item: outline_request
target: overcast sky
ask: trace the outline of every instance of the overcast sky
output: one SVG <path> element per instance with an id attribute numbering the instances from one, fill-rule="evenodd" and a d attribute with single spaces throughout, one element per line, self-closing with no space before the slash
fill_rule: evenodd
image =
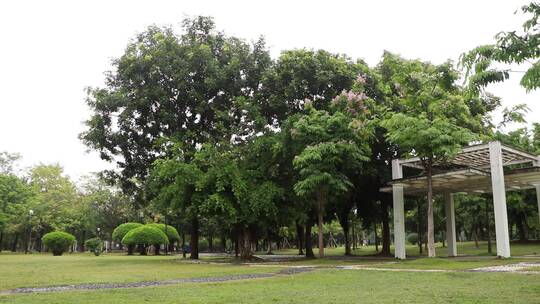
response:
<path id="1" fill-rule="evenodd" d="M 121 55 L 129 39 L 152 24 L 177 26 L 185 16 L 206 15 L 213 16 L 219 28 L 229 34 L 252 40 L 264 34 L 275 58 L 281 50 L 306 47 L 347 54 L 354 58 L 363 58 L 371 65 L 376 64 L 385 49 L 409 58 L 418 58 L 438 63 L 450 59 L 457 60 L 460 54 L 480 44 L 492 43 L 494 35 L 499 31 L 519 29 L 524 18 L 513 13 L 527 1 L 514 0 L 418 1 L 412 0 L 378 1 L 276 1 L 111 1 L 17 1 L 2 0 L 0 6 L 0 150 L 23 154 L 23 165 L 28 166 L 41 162 L 48 163 L 59 162 L 74 179 L 86 173 L 102 170 L 108 166 L 94 152 L 89 153 L 76 136 L 84 129 L 83 122 L 90 114 L 85 104 L 84 87 L 102 85 L 105 71 L 109 70 L 111 59 Z M 532 110 L 528 117 L 529 121 L 540 121 L 540 92 L 527 93 L 518 84 L 517 74 L 509 81 L 489 89 L 503 98 L 504 106 L 526 102 Z"/>

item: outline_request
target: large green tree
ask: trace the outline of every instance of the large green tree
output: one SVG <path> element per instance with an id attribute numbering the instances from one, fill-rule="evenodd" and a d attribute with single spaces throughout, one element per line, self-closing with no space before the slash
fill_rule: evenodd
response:
<path id="1" fill-rule="evenodd" d="M 258 125 L 257 109 L 252 98 L 260 87 L 261 75 L 271 62 L 262 39 L 251 45 L 238 38 L 228 36 L 216 30 L 212 18 L 198 17 L 183 21 L 183 32 L 180 36 L 170 28 L 150 27 L 128 44 L 125 54 L 113 61 L 114 70 L 108 73 L 105 88 L 93 88 L 89 90 L 87 102 L 93 113 L 86 123 L 88 128 L 80 137 L 89 147 L 99 151 L 103 159 L 116 162 L 124 188 L 137 187 L 136 181 L 146 179 L 148 169 L 154 160 L 165 152 L 160 142 L 164 136 L 184 143 L 183 149 L 193 154 L 198 145 L 209 141 L 222 140 L 237 140 L 251 133 Z"/>
<path id="2" fill-rule="evenodd" d="M 299 172 L 300 177 L 294 186 L 295 192 L 300 196 L 307 197 L 316 203 L 318 231 L 319 256 L 324 257 L 323 230 L 323 218 L 329 197 L 348 191 L 354 185 L 347 174 L 348 170 L 360 170 L 363 162 L 369 159 L 369 151 L 368 138 L 370 133 L 367 124 L 358 116 L 364 109 L 365 95 L 351 92 L 345 92 L 334 98 L 332 112 L 316 109 L 308 104 L 308 113 L 297 121 L 291 131 L 295 139 L 305 146 L 294 160 L 294 166 Z"/>
<path id="3" fill-rule="evenodd" d="M 207 17 L 197 17 L 183 21 L 183 33 L 179 35 L 170 28 L 150 27 L 128 44 L 125 54 L 113 62 L 114 70 L 107 75 L 105 88 L 93 88 L 89 90 L 87 102 L 93 113 L 86 123 L 88 129 L 80 135 L 86 145 L 100 152 L 101 158 L 118 164 L 118 172 L 109 172 L 112 177 L 120 180 L 122 188 L 129 193 L 140 193 L 152 163 L 158 158 L 170 156 L 167 145 L 171 142 L 183 143 L 177 147 L 183 149 L 185 160 L 190 161 L 200 145 L 209 142 L 239 142 L 251 136 L 266 123 L 261 117 L 256 98 L 261 87 L 262 75 L 271 62 L 263 40 L 250 44 L 238 38 L 228 36 L 216 30 L 213 20 Z M 144 196 L 138 195 L 138 204 L 145 203 Z M 195 230 L 198 224 L 195 216 L 191 221 Z"/>
<path id="4" fill-rule="evenodd" d="M 465 145 L 469 144 L 475 137 L 474 133 L 465 127 L 476 123 L 472 118 L 461 89 L 456 85 L 459 75 L 450 63 L 435 65 L 417 60 L 405 60 L 388 53 L 384 59 L 394 61 L 397 68 L 396 72 L 392 75 L 395 90 L 399 92 L 396 98 L 402 108 L 400 112 L 389 112 L 386 119 L 381 125 L 387 129 L 387 137 L 389 141 L 399 146 L 401 150 L 411 156 L 419 157 L 427 178 L 427 199 L 428 203 L 427 222 L 428 256 L 435 257 L 434 236 L 433 199 L 432 178 L 434 165 L 448 161 Z"/>

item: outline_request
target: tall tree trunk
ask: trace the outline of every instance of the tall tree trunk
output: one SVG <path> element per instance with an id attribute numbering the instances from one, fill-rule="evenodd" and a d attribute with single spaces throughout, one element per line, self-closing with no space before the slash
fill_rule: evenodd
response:
<path id="1" fill-rule="evenodd" d="M 427 197 L 428 203 L 428 218 L 427 222 L 428 222 L 427 236 L 428 252 L 428 257 L 436 257 L 435 245 L 434 240 L 434 219 L 433 212 L 434 214 L 433 201 L 432 176 L 432 160 L 430 157 L 427 161 L 427 181 L 428 193 Z"/>
<path id="2" fill-rule="evenodd" d="M 374 223 L 374 235 L 375 247 L 377 253 L 378 251 L 378 242 L 377 229 L 376 220 Z"/>
<path id="3" fill-rule="evenodd" d="M 388 200 L 385 196 L 381 202 L 382 212 L 382 247 L 381 254 L 384 255 L 390 255 L 390 228 L 389 224 L 388 205 Z"/>
<path id="4" fill-rule="evenodd" d="M 357 240 L 355 228 L 355 224 L 353 220 L 351 227 L 352 232 L 351 230 L 352 242 L 352 249 L 355 250 L 357 249 Z"/>
<path id="5" fill-rule="evenodd" d="M 490 227 L 489 207 L 488 201 L 487 199 L 486 202 L 485 207 L 486 225 L 487 242 L 488 248 L 488 253 L 491 254 L 492 254 L 492 249 Z"/>
<path id="6" fill-rule="evenodd" d="M 183 258 L 186 258 L 186 237 L 185 232 L 182 232 L 182 252 Z"/>
<path id="7" fill-rule="evenodd" d="M 478 236 L 478 230 L 477 226 L 479 226 L 475 223 L 474 229 L 473 231 L 473 235 L 475 244 L 475 248 L 479 249 Z"/>
<path id="8" fill-rule="evenodd" d="M 239 239 L 240 241 L 239 248 L 240 246 L 240 258 L 243 260 L 248 260 L 252 259 L 253 255 L 252 249 L 251 234 L 248 228 L 246 227 L 245 227 L 241 229 L 241 235 Z"/>
<path id="9" fill-rule="evenodd" d="M 304 244 L 303 240 L 304 232 L 303 226 L 297 221 L 296 222 L 297 239 L 298 255 L 304 255 L 303 248 Z"/>
<path id="10" fill-rule="evenodd" d="M 238 233 L 237 232 L 234 244 L 235 246 L 235 257 L 238 258 L 239 256 L 239 244 L 240 234 Z"/>
<path id="11" fill-rule="evenodd" d="M 13 241 L 11 250 L 12 252 L 16 252 L 17 250 L 17 246 L 19 238 L 19 233 L 16 233 Z"/>
<path id="12" fill-rule="evenodd" d="M 326 197 L 326 190 L 322 189 L 318 191 L 317 195 L 318 209 L 317 207 L 318 229 L 318 240 L 319 254 L 319 258 L 323 258 L 324 256 L 324 250 L 323 229 L 323 216 L 324 208 Z"/>
<path id="13" fill-rule="evenodd" d="M 190 244 L 191 250 L 190 259 L 199 259 L 199 250 L 198 246 L 199 236 L 199 222 L 196 216 L 194 216 L 192 220 L 191 227 Z"/>
<path id="14" fill-rule="evenodd" d="M 222 235 L 221 238 L 221 248 L 222 252 L 226 252 L 227 251 L 226 244 L 226 240 L 225 236 Z"/>
<path id="15" fill-rule="evenodd" d="M 86 235 L 86 231 L 84 228 L 81 233 L 81 239 L 80 250 L 81 252 L 85 252 L 86 250 L 85 245 Z"/>
<path id="16" fill-rule="evenodd" d="M 345 246 L 345 255 L 347 256 L 352 255 L 351 249 L 350 234 L 350 224 L 348 216 L 346 216 L 342 214 L 339 218 L 339 221 L 342 228 L 343 229 Z"/>
<path id="17" fill-rule="evenodd" d="M 213 239 L 213 238 L 210 234 L 208 237 L 209 250 L 210 252 L 214 252 Z"/>
<path id="18" fill-rule="evenodd" d="M 267 253 L 265 254 L 269 255 L 273 255 L 272 248 L 272 244 L 271 233 L 269 229 L 267 232 Z M 279 245 L 279 242 L 278 243 Z"/>
<path id="19" fill-rule="evenodd" d="M 1 252 L 3 248 L 3 244 L 4 232 L 2 231 L 0 231 L 0 252 Z"/>
<path id="20" fill-rule="evenodd" d="M 314 258 L 315 256 L 313 252 L 312 243 L 312 232 L 313 220 L 310 215 L 306 223 L 305 234 L 305 247 L 306 257 L 309 258 Z"/>

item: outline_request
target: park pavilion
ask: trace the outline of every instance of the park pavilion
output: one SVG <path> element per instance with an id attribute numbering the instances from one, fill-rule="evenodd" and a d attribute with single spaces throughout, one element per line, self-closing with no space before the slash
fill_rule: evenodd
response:
<path id="1" fill-rule="evenodd" d="M 487 143 L 465 147 L 451 160 L 447 162 L 434 164 L 432 177 L 433 193 L 443 195 L 445 202 L 446 224 L 446 236 L 448 247 L 448 256 L 457 256 L 455 216 L 453 194 L 458 193 L 491 193 L 493 197 L 493 202 L 497 250 L 497 256 L 506 258 L 511 256 L 506 201 L 506 191 L 529 189 L 536 189 L 539 211 L 540 215 L 540 156 L 530 154 L 502 144 L 498 140 Z M 424 196 L 427 192 L 426 174 L 417 174 L 423 167 L 420 159 L 416 157 L 407 159 L 393 159 L 392 164 L 392 181 L 389 186 L 380 190 L 384 192 L 391 192 L 393 196 L 395 258 L 405 259 L 405 229 L 404 196 Z M 414 176 L 404 177 L 404 168 L 406 173 L 413 172 Z"/>

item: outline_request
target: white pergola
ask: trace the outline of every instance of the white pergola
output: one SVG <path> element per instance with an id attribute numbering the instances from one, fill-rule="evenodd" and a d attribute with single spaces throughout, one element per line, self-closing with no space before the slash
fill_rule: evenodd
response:
<path id="1" fill-rule="evenodd" d="M 496 233 L 497 255 L 501 257 L 510 257 L 510 244 L 506 203 L 506 191 L 526 189 L 536 189 L 539 212 L 540 215 L 540 157 L 503 145 L 497 141 L 466 147 L 449 162 L 435 164 L 436 173 L 432 175 L 433 194 L 443 194 L 445 199 L 446 225 L 446 233 L 448 248 L 448 256 L 457 256 L 455 220 L 453 193 L 492 193 L 494 209 Z M 420 158 L 411 158 L 409 159 L 393 159 L 392 164 L 392 179 L 391 186 L 381 189 L 382 192 L 393 192 L 394 234 L 395 258 L 406 259 L 405 246 L 404 195 L 425 195 L 427 191 L 426 186 L 426 175 L 403 178 L 403 167 L 409 167 L 423 169 Z"/>

